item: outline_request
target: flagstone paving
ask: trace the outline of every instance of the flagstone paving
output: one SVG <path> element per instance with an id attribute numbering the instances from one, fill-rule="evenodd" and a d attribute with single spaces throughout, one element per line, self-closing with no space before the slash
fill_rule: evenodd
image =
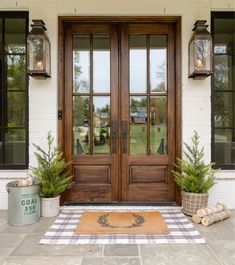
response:
<path id="1" fill-rule="evenodd" d="M 235 265 L 235 210 L 232 217 L 224 222 L 213 225 L 207 228 L 200 225 L 195 225 L 206 240 L 208 244 L 198 245 L 58 245 L 54 246 L 50 245 L 39 245 L 38 242 L 43 235 L 54 220 L 53 218 L 44 218 L 37 224 L 21 227 L 15 227 L 7 225 L 7 211 L 0 211 L 0 265 L 94 265 L 186 265 Z"/>

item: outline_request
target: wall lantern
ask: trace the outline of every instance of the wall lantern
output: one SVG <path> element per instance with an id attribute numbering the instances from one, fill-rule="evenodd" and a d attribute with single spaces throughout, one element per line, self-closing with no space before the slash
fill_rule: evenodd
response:
<path id="1" fill-rule="evenodd" d="M 37 79 L 45 79 L 50 77 L 51 75 L 50 41 L 49 40 L 45 32 L 46 30 L 45 23 L 41 20 L 33 20 L 33 24 L 31 24 L 32 28 L 28 35 L 27 41 L 28 49 L 28 62 L 27 73 L 31 76 Z"/>
<path id="2" fill-rule="evenodd" d="M 212 39 L 211 35 L 207 30 L 208 25 L 206 25 L 206 20 L 199 20 L 194 24 L 193 33 L 193 34 L 189 42 L 188 50 L 189 54 L 189 78 L 200 79 L 204 79 L 212 74 Z"/>

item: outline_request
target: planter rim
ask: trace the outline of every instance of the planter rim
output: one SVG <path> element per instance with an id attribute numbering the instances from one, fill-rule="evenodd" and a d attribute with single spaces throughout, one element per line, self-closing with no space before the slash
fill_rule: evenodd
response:
<path id="1" fill-rule="evenodd" d="M 41 199 L 46 201 L 47 200 L 54 200 L 61 197 L 59 196 L 61 195 L 59 195 L 55 197 L 47 198 L 41 197 Z"/>
<path id="2" fill-rule="evenodd" d="M 192 194 L 196 196 L 207 195 L 209 195 L 208 191 L 207 193 L 201 193 L 187 192 L 182 190 L 181 193 Z"/>

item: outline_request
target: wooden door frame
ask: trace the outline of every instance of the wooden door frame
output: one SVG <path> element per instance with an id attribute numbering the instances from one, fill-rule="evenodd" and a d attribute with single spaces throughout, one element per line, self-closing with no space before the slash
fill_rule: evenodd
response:
<path id="1" fill-rule="evenodd" d="M 58 130 L 58 144 L 63 151 L 65 146 L 64 121 L 64 105 L 65 93 L 64 89 L 65 85 L 65 58 L 64 54 L 65 42 L 65 28 L 67 24 L 77 22 L 86 22 L 113 23 L 117 22 L 140 23 L 165 23 L 173 23 L 175 27 L 175 95 L 175 130 L 176 144 L 175 149 L 176 157 L 181 158 L 182 154 L 182 100 L 181 77 L 181 16 L 58 16 L 58 60 L 57 64 L 58 70 L 57 74 L 58 86 L 58 124 L 57 122 Z M 181 204 L 180 190 L 176 184 L 176 196 L 175 201 L 179 204 Z"/>

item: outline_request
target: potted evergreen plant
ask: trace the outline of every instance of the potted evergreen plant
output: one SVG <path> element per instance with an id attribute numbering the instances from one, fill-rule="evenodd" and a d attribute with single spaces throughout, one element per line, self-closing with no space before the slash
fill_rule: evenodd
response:
<path id="1" fill-rule="evenodd" d="M 63 154 L 58 147 L 52 147 L 54 139 L 49 131 L 47 138 L 48 149 L 45 152 L 40 146 L 33 144 L 37 151 L 34 153 L 36 157 L 38 163 L 38 167 L 31 167 L 31 170 L 34 176 L 40 180 L 41 184 L 40 194 L 41 198 L 41 213 L 42 217 L 51 217 L 59 215 L 60 198 L 60 194 L 65 191 L 72 178 L 66 170 L 69 163 L 66 162 L 63 156 Z"/>
<path id="2" fill-rule="evenodd" d="M 175 165 L 176 170 L 172 171 L 174 175 L 175 181 L 181 190 L 183 212 L 187 215 L 191 216 L 196 213 L 199 208 L 207 207 L 208 203 L 208 190 L 215 184 L 214 177 L 216 172 L 213 168 L 214 163 L 204 164 L 204 148 L 199 148 L 199 135 L 195 130 L 192 139 L 192 144 L 191 146 L 185 143 L 184 144 L 186 148 L 184 152 L 186 160 L 177 158 L 177 161 Z"/>

